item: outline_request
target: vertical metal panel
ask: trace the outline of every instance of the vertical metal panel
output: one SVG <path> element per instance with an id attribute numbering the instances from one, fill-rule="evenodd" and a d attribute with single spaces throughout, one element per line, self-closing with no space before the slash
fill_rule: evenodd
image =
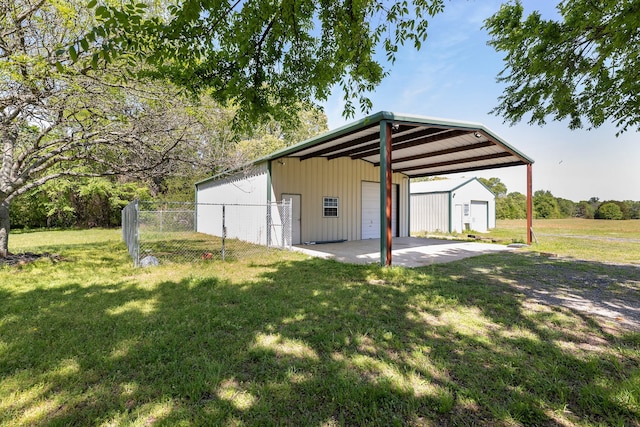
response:
<path id="1" fill-rule="evenodd" d="M 361 215 L 362 181 L 379 182 L 379 169 L 364 161 L 340 158 L 329 161 L 323 158 L 313 158 L 301 161 L 297 158 L 285 158 L 272 162 L 272 180 L 275 200 L 280 200 L 283 193 L 294 194 L 301 194 L 301 208 L 302 212 L 301 241 L 316 241 L 342 239 L 353 240 L 361 240 Z M 339 197 L 339 218 L 322 218 L 322 200 L 323 196 Z M 400 200 L 401 205 L 399 221 L 401 225 L 399 232 L 402 237 L 408 235 L 408 210 L 404 201 Z M 408 181 L 404 175 L 395 173 L 392 182 L 400 185 L 400 194 L 408 188 Z"/>
<path id="2" fill-rule="evenodd" d="M 267 163 L 254 166 L 250 174 L 246 176 L 242 173 L 216 181 L 211 181 L 203 183 L 198 186 L 198 200 L 199 204 L 197 214 L 197 231 L 217 236 L 221 236 L 222 212 L 221 206 L 207 206 L 206 203 L 219 204 L 266 204 L 267 200 L 268 178 Z M 264 206 L 259 206 L 254 208 L 239 208 L 227 207 L 226 215 L 235 219 L 232 226 L 227 227 L 227 234 L 247 241 L 267 245 L 267 233 L 266 214 Z"/>
<path id="3" fill-rule="evenodd" d="M 481 221 L 488 224 L 475 231 L 486 231 L 486 228 L 495 228 L 495 195 L 478 181 L 473 179 L 451 191 L 427 193 L 413 193 L 411 204 L 411 232 L 429 231 L 454 232 L 464 232 L 466 222 L 473 228 L 473 215 L 463 216 L 463 206 L 470 206 L 472 201 L 485 203 Z M 447 206 L 433 205 L 433 199 L 429 204 L 422 198 L 429 197 L 440 198 L 447 194 L 448 200 Z M 423 211 L 430 208 L 430 212 Z M 443 216 L 437 220 L 436 216 Z M 445 225 L 445 217 L 447 222 Z"/>
<path id="4" fill-rule="evenodd" d="M 429 193 L 427 194 L 413 194 L 411 197 L 411 211 L 410 215 L 411 219 L 411 233 L 422 232 L 449 232 L 449 193 Z"/>
<path id="5" fill-rule="evenodd" d="M 410 235 L 409 231 L 410 217 L 410 202 L 409 185 L 409 181 L 408 177 L 402 177 L 399 183 L 398 191 L 399 207 L 399 224 L 398 237 L 405 237 Z"/>

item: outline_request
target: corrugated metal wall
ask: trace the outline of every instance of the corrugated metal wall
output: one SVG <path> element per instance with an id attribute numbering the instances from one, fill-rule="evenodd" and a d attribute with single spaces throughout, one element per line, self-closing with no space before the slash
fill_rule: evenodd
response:
<path id="1" fill-rule="evenodd" d="M 205 203 L 220 204 L 261 204 L 262 206 L 241 207 L 235 206 L 225 206 L 227 236 L 258 244 L 267 244 L 267 209 L 265 205 L 267 201 L 267 186 L 268 181 L 267 166 L 266 162 L 259 165 L 253 166 L 250 171 L 245 171 L 221 180 L 205 182 L 198 185 L 197 198 L 197 231 L 204 233 L 218 236 L 222 236 L 222 206 L 209 206 Z M 273 213 L 277 214 L 276 208 Z"/>
<path id="2" fill-rule="evenodd" d="M 411 198 L 411 233 L 424 232 L 462 232 L 468 228 L 472 228 L 476 231 L 487 231 L 487 228 L 495 228 L 495 196 L 483 185 L 478 180 L 474 179 L 451 191 L 445 191 L 426 193 L 412 193 Z M 477 205 L 475 210 L 470 209 L 473 202 L 483 202 L 482 211 Z"/>
<path id="3" fill-rule="evenodd" d="M 449 232 L 449 217 L 450 213 L 449 198 L 450 193 L 446 192 L 445 193 L 411 194 L 411 233 L 424 232 Z"/>
<path id="4" fill-rule="evenodd" d="M 285 158 L 272 162 L 273 200 L 280 200 L 283 193 L 301 194 L 301 241 L 352 240 L 360 240 L 362 228 L 362 181 L 380 182 L 380 169 L 367 162 L 345 158 L 330 160 L 315 158 L 302 161 L 296 158 Z M 396 173 L 393 177 L 393 183 L 399 184 L 400 212 L 400 236 L 408 236 L 408 180 L 404 175 Z M 325 197 L 339 197 L 339 218 L 323 218 L 322 202 Z"/>

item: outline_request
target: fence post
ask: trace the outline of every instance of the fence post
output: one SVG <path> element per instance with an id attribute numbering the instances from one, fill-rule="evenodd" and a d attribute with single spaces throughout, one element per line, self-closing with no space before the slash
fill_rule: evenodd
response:
<path id="1" fill-rule="evenodd" d="M 286 244 L 286 236 L 285 232 L 286 216 L 286 206 L 287 202 L 284 198 L 281 203 L 280 209 L 277 210 L 281 212 L 281 221 L 282 225 L 281 230 L 281 246 L 287 245 Z"/>
<path id="2" fill-rule="evenodd" d="M 281 208 L 282 214 L 282 243 L 281 245 L 283 249 L 290 248 L 291 242 L 291 238 L 290 229 L 289 225 L 291 220 L 291 214 L 290 207 L 292 204 L 292 199 L 283 199 Z"/>
<path id="3" fill-rule="evenodd" d="M 272 213 L 272 203 L 268 201 L 267 208 L 267 238 L 267 248 L 271 247 L 271 241 Z"/>
<path id="4" fill-rule="evenodd" d="M 198 205 L 197 201 L 194 205 L 193 214 L 193 231 L 196 232 L 197 232 L 198 228 L 197 223 Z"/>
<path id="5" fill-rule="evenodd" d="M 137 198 L 134 202 L 134 218 L 132 222 L 134 229 L 134 248 L 133 253 L 134 267 L 140 267 L 140 250 L 139 227 L 139 201 Z"/>
<path id="6" fill-rule="evenodd" d="M 292 246 L 292 241 L 293 237 L 292 232 L 293 214 L 292 209 L 293 203 L 293 199 L 289 199 L 288 209 L 288 213 L 287 232 L 289 237 L 288 242 L 288 249 L 291 250 Z"/>
<path id="7" fill-rule="evenodd" d="M 222 258 L 222 261 L 225 261 L 225 245 L 226 231 L 225 210 L 225 206 L 223 203 L 222 208 L 222 250 L 221 254 Z"/>

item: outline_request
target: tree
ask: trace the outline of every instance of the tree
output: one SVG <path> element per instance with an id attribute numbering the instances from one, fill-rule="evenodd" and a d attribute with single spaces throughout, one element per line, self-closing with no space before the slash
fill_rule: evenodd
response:
<path id="1" fill-rule="evenodd" d="M 557 6 L 562 20 L 544 20 L 537 11 L 523 19 L 523 8 L 519 0 L 504 4 L 497 13 L 484 22 L 491 37 L 489 44 L 504 54 L 505 67 L 498 77 L 498 81 L 508 84 L 493 112 L 503 116 L 507 122 L 516 123 L 531 112 L 529 122 L 542 125 L 550 115 L 555 120 L 569 119 L 570 128 L 581 128 L 585 123 L 590 127 L 598 127 L 606 121 L 613 121 L 621 132 L 640 125 L 640 58 L 637 53 L 640 42 L 640 3 L 636 0 L 564 0 Z"/>
<path id="2" fill-rule="evenodd" d="M 123 81 L 119 78 L 121 62 L 113 61 L 96 68 L 83 67 L 83 61 L 95 59 L 97 52 L 86 42 L 80 42 L 81 48 L 64 49 L 80 37 L 93 22 L 83 5 L 72 0 L 47 1 L 43 0 L 0 0 L 0 129 L 2 157 L 0 167 L 0 257 L 7 256 L 10 227 L 10 205 L 14 199 L 52 180 L 62 177 L 96 176 L 129 174 L 146 175 L 167 175 L 180 163 L 193 163 L 213 157 L 218 147 L 208 143 L 197 115 L 189 111 L 190 101 L 180 96 L 175 88 L 160 81 Z"/>
<path id="3" fill-rule="evenodd" d="M 502 198 L 506 197 L 507 193 L 507 188 L 505 184 L 501 182 L 500 178 L 493 177 L 488 179 L 484 178 L 479 178 L 479 181 L 485 185 L 490 191 L 492 191 L 497 198 Z"/>
<path id="4" fill-rule="evenodd" d="M 619 220 L 623 219 L 623 214 L 620 208 L 617 203 L 611 202 L 606 202 L 599 206 L 595 218 L 600 219 L 615 220 Z"/>
<path id="5" fill-rule="evenodd" d="M 560 212 L 558 204 L 556 198 L 548 191 L 539 190 L 534 193 L 533 198 L 533 206 L 536 218 L 544 218 L 548 219 L 560 217 Z"/>
<path id="6" fill-rule="evenodd" d="M 119 177 L 79 178 L 74 177 L 52 180 L 14 199 L 11 205 L 10 216 L 12 229 L 19 228 L 66 227 L 76 226 L 91 227 L 107 227 L 120 225 L 121 217 L 121 211 L 132 199 L 144 199 L 149 198 L 149 191 L 146 185 L 139 182 L 127 181 Z"/>
<path id="7" fill-rule="evenodd" d="M 573 217 L 576 211 L 576 203 L 570 200 L 562 198 L 556 198 L 560 214 L 560 216 L 564 218 Z"/>
<path id="8" fill-rule="evenodd" d="M 287 129 L 279 122 L 272 120 L 257 126 L 252 130 L 251 134 L 239 141 L 228 154 L 229 157 L 236 157 L 238 167 L 245 163 L 265 156 L 286 147 L 308 139 L 318 134 L 328 130 L 327 116 L 319 110 L 314 108 L 302 109 L 298 112 L 296 121 L 298 125 L 292 128 Z"/>
<path id="9" fill-rule="evenodd" d="M 595 214 L 595 209 L 592 204 L 587 201 L 580 201 L 576 206 L 575 213 L 576 217 L 588 219 L 593 219 Z"/>
<path id="10" fill-rule="evenodd" d="M 632 218 L 632 213 L 629 204 L 620 201 L 612 200 L 602 202 L 596 210 L 594 215 L 595 219 L 622 219 L 626 220 Z M 615 208 L 610 205 L 615 205 Z"/>
<path id="11" fill-rule="evenodd" d="M 625 200 L 624 202 L 628 209 L 629 215 L 629 219 L 640 219 L 640 201 Z"/>
<path id="12" fill-rule="evenodd" d="M 499 219 L 521 219 L 526 218 L 526 197 L 524 194 L 517 192 L 511 192 L 505 198 L 496 198 L 496 217 Z"/>
<path id="13" fill-rule="evenodd" d="M 86 60 L 94 66 L 122 55 L 152 65 L 156 70 L 150 74 L 169 77 L 173 82 L 194 92 L 207 89 L 222 106 L 231 102 L 239 107 L 237 123 L 252 123 L 259 118 L 273 118 L 283 123 L 294 117 L 293 111 L 325 99 L 337 85 L 344 93 L 346 116 L 353 115 L 357 104 L 366 112 L 372 105 L 365 93 L 374 89 L 388 72 L 376 58 L 378 51 L 384 52 L 388 61 L 393 63 L 399 45 L 410 43 L 418 50 L 427 35 L 428 17 L 443 11 L 444 0 L 415 0 L 382 2 L 377 0 L 343 1 L 289 0 L 273 1 L 199 0 L 178 2 L 167 7 L 163 14 L 150 16 L 140 2 L 128 0 L 116 5 L 109 3 L 98 5 L 94 11 L 99 23 L 73 46 L 75 52 L 99 43 L 101 50 Z M 92 0 L 89 5 L 97 6 L 96 0 Z"/>
<path id="14" fill-rule="evenodd" d="M 238 134 L 232 131 L 232 122 L 235 115 L 235 108 L 220 109 L 226 116 L 225 121 L 212 123 L 215 129 L 210 129 L 211 134 L 220 133 L 220 129 L 226 129 L 224 133 L 229 140 L 225 145 L 224 153 L 219 158 L 217 168 L 213 169 L 209 167 L 203 168 L 194 167 L 190 165 L 178 174 L 156 178 L 154 182 L 154 188 L 156 192 L 161 193 L 164 200 L 180 201 L 190 200 L 193 196 L 193 183 L 223 170 L 232 170 L 245 166 L 253 160 L 263 157 L 277 150 L 294 144 L 310 138 L 328 129 L 326 114 L 314 108 L 304 108 L 299 111 L 295 121 L 297 125 L 293 127 L 285 127 L 282 123 L 272 120 L 255 126 L 246 133 Z M 212 102 L 208 97 L 203 97 L 203 103 Z"/>

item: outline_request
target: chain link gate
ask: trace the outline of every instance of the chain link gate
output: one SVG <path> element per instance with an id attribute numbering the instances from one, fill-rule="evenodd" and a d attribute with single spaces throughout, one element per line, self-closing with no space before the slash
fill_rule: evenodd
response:
<path id="1" fill-rule="evenodd" d="M 215 260 L 229 261 L 258 255 L 268 250 L 279 249 L 291 250 L 292 244 L 292 202 L 287 200 L 268 204 L 217 204 L 170 202 L 152 202 L 135 200 L 122 210 L 122 234 L 135 267 L 161 264 Z"/>

